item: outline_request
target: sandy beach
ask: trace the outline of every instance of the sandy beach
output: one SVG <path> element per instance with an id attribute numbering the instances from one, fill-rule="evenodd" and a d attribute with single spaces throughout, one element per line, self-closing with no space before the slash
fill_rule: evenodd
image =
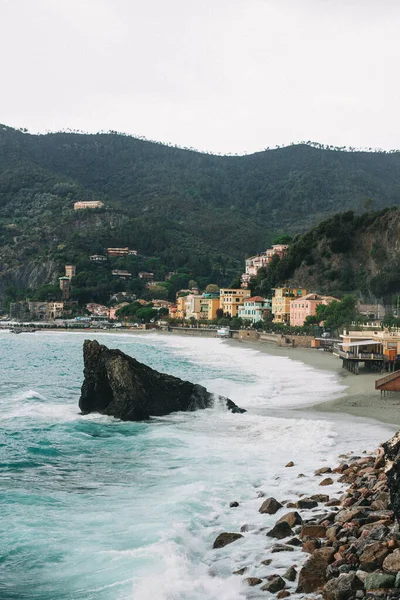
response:
<path id="1" fill-rule="evenodd" d="M 320 370 L 334 372 L 338 375 L 340 381 L 346 388 L 341 396 L 335 399 L 313 405 L 308 408 L 302 408 L 301 411 L 311 410 L 315 412 L 330 412 L 345 413 L 360 417 L 368 418 L 395 425 L 400 425 L 400 393 L 391 393 L 382 398 L 380 392 L 375 390 L 375 380 L 379 378 L 380 374 L 367 372 L 361 369 L 359 374 L 355 375 L 342 368 L 342 361 L 330 353 L 315 349 L 299 348 L 282 348 L 269 343 L 261 342 L 245 342 L 237 340 L 230 340 L 229 343 L 236 346 L 248 347 L 270 355 L 283 356 L 296 360 Z"/>

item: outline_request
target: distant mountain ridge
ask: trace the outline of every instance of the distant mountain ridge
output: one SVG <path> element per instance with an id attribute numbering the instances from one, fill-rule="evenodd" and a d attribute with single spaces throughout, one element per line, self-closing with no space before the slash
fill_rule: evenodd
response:
<path id="1" fill-rule="evenodd" d="M 170 269 L 187 265 L 194 274 L 204 272 L 209 264 L 239 267 L 245 256 L 265 249 L 276 235 L 282 233 L 301 233 L 338 211 L 353 210 L 359 213 L 372 206 L 375 210 L 398 204 L 400 199 L 400 153 L 354 152 L 321 149 L 308 145 L 295 145 L 242 156 L 218 156 L 168 146 L 114 133 L 100 134 L 56 133 L 35 135 L 0 125 L 0 277 L 11 269 L 25 269 L 28 273 L 30 261 L 40 266 L 48 261 L 75 260 L 77 256 L 98 251 L 105 246 L 129 245 L 145 255 L 158 256 Z M 101 213 L 96 212 L 77 215 L 73 210 L 73 202 L 81 199 L 102 199 L 108 209 Z M 37 268 L 38 282 L 48 275 L 48 268 Z"/>

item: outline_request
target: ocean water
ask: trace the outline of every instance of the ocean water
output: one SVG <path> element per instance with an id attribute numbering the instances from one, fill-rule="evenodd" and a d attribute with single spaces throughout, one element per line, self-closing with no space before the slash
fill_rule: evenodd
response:
<path id="1" fill-rule="evenodd" d="M 288 566 L 305 562 L 302 552 L 272 554 L 273 564 L 263 567 L 260 562 L 270 556 L 271 542 L 260 529 L 271 527 L 281 513 L 271 516 L 259 514 L 260 493 L 282 500 L 322 491 L 313 473 L 316 468 L 337 463 L 339 453 L 370 451 L 391 435 L 395 428 L 348 416 L 321 416 L 300 408 L 335 397 L 344 390 L 334 374 L 317 370 L 287 358 L 272 356 L 222 340 L 158 335 L 95 334 L 41 332 L 17 335 L 0 332 L 0 461 L 1 465 L 0 600 L 236 600 L 268 597 L 267 593 L 246 586 L 240 576 L 231 574 L 237 569 L 248 566 L 247 576 L 265 577 L 273 573 L 283 573 Z M 120 349 L 156 369 L 205 385 L 209 390 L 226 395 L 249 412 L 235 416 L 218 405 L 211 409 L 189 413 L 178 413 L 142 423 L 127 423 L 99 415 L 80 416 L 77 405 L 83 376 L 82 344 L 85 337 L 94 337 L 106 345 Z M 249 529 L 241 540 L 220 550 L 211 549 L 215 537 L 222 531 L 238 531 L 244 523 Z M 331 494 L 342 489 L 337 482 L 327 490 Z M 239 508 L 228 508 L 231 501 L 239 502 Z M 293 459 L 295 468 L 283 467 Z"/>

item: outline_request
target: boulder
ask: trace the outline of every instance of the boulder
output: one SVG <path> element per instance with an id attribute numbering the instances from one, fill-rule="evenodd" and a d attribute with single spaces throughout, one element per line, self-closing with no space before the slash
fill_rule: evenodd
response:
<path id="1" fill-rule="evenodd" d="M 332 478 L 326 478 L 322 480 L 319 485 L 321 486 L 325 486 L 332 485 L 334 482 Z"/>
<path id="2" fill-rule="evenodd" d="M 388 588 L 393 588 L 395 583 L 395 576 L 385 573 L 376 572 L 368 574 L 365 580 L 365 590 L 373 590 L 381 588 L 387 589 Z"/>
<path id="3" fill-rule="evenodd" d="M 317 538 L 322 538 L 326 537 L 326 529 L 324 526 L 316 524 L 307 524 L 302 527 L 299 537 L 302 539 L 306 537 Z"/>
<path id="4" fill-rule="evenodd" d="M 304 522 L 303 521 L 300 515 L 297 511 L 292 511 L 288 513 L 287 513 L 280 518 L 277 522 L 277 523 L 286 522 L 288 523 L 290 527 L 294 527 L 296 525 L 300 525 Z"/>
<path id="5" fill-rule="evenodd" d="M 275 544 L 271 550 L 271 553 L 287 552 L 289 551 L 290 552 L 294 551 L 294 547 L 290 545 L 280 544 Z"/>
<path id="6" fill-rule="evenodd" d="M 293 535 L 293 531 L 292 530 L 287 522 L 279 522 L 275 524 L 275 525 L 266 535 L 269 537 L 273 537 L 278 539 L 282 539 L 287 537 Z"/>
<path id="7" fill-rule="evenodd" d="M 384 571 L 391 573 L 397 574 L 397 572 L 400 572 L 400 549 L 395 549 L 393 553 L 388 555 L 385 559 L 384 559 L 382 567 L 383 566 Z"/>
<path id="8" fill-rule="evenodd" d="M 333 562 L 334 548 L 325 547 L 315 550 L 302 568 L 299 574 L 299 579 L 296 593 L 310 593 L 317 590 L 327 582 L 327 577 L 326 573 L 328 565 Z"/>
<path id="9" fill-rule="evenodd" d="M 367 571 L 372 571 L 380 567 L 389 553 L 389 549 L 387 547 L 387 543 L 378 541 L 377 542 L 370 544 L 366 547 L 362 553 L 359 558 L 360 566 L 361 569 Z"/>
<path id="10" fill-rule="evenodd" d="M 283 505 L 274 498 L 270 498 L 266 499 L 261 506 L 259 510 L 260 513 L 265 514 L 270 514 L 272 515 L 276 513 Z"/>
<path id="11" fill-rule="evenodd" d="M 258 585 L 262 583 L 262 579 L 255 577 L 249 577 L 244 580 L 244 581 L 248 586 L 252 587 Z"/>
<path id="12" fill-rule="evenodd" d="M 400 430 L 389 440 L 383 444 L 384 453 L 386 464 L 385 469 L 387 478 L 387 482 L 390 494 L 391 506 L 398 522 L 400 522 Z"/>
<path id="13" fill-rule="evenodd" d="M 363 583 L 360 581 L 355 573 L 340 574 L 339 577 L 332 579 L 325 584 L 322 595 L 324 600 L 353 600 L 356 596 L 356 592 L 363 589 Z"/>
<path id="14" fill-rule="evenodd" d="M 213 546 L 214 549 L 221 548 L 243 537 L 244 536 L 238 533 L 231 533 L 225 532 L 220 534 L 219 534 L 215 540 Z"/>
<path id="15" fill-rule="evenodd" d="M 294 566 L 292 566 L 287 569 L 287 571 L 283 574 L 283 578 L 287 580 L 287 581 L 294 582 L 297 576 L 297 572 Z"/>
<path id="16" fill-rule="evenodd" d="M 168 375 L 160 373 L 118 350 L 110 349 L 94 340 L 85 340 L 83 347 L 84 363 L 84 380 L 82 385 L 79 406 L 82 414 L 97 412 L 128 421 L 138 421 L 146 419 L 152 416 L 161 416 L 177 411 L 191 411 L 212 407 L 216 401 L 222 402 L 233 412 L 245 412 L 228 399 L 220 396 L 215 397 L 202 386 Z"/>
<path id="17" fill-rule="evenodd" d="M 308 498 L 302 498 L 296 502 L 296 507 L 300 509 L 309 509 L 314 508 L 318 506 L 318 502 L 314 500 L 312 500 Z"/>
<path id="18" fill-rule="evenodd" d="M 268 577 L 267 578 L 267 583 L 259 589 L 263 591 L 268 591 L 271 593 L 276 593 L 283 589 L 286 585 L 284 580 L 278 575 L 272 575 Z"/>

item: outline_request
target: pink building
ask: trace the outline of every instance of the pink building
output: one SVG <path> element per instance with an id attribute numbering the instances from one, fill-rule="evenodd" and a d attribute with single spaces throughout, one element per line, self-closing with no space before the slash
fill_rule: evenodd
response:
<path id="1" fill-rule="evenodd" d="M 87 311 L 96 316 L 108 316 L 108 308 L 104 305 L 99 304 L 95 303 L 87 303 L 86 306 Z"/>
<path id="2" fill-rule="evenodd" d="M 293 299 L 290 303 L 290 326 L 303 326 L 307 316 L 311 316 L 315 315 L 317 306 L 321 304 L 328 305 L 332 301 L 338 299 L 328 296 L 323 296 L 315 293 L 311 293 L 299 298 Z"/>
<path id="3" fill-rule="evenodd" d="M 282 259 L 287 253 L 288 245 L 280 244 L 275 244 L 263 253 L 250 257 L 245 262 L 245 273 L 242 274 L 241 279 L 241 288 L 247 288 L 251 277 L 256 277 L 260 268 L 267 267 L 271 261 L 273 256 L 277 255 Z"/>
<path id="4" fill-rule="evenodd" d="M 115 305 L 109 309 L 108 316 L 110 320 L 113 320 L 117 318 L 115 313 L 121 308 L 129 304 L 128 302 L 122 302 L 122 303 Z"/>

